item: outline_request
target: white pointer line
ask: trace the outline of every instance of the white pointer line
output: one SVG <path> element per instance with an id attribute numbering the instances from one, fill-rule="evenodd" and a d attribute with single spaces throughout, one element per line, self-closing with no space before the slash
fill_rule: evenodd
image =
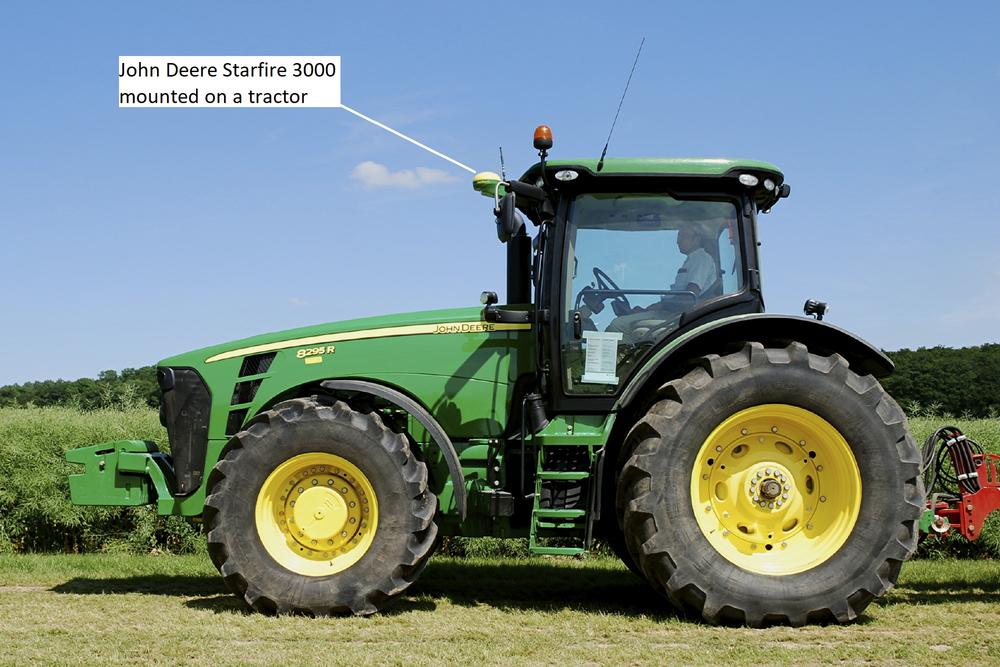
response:
<path id="1" fill-rule="evenodd" d="M 345 105 L 340 105 L 343 109 L 358 117 L 371 123 L 443 159 L 471 173 L 475 174 L 476 170 L 405 135 Z"/>

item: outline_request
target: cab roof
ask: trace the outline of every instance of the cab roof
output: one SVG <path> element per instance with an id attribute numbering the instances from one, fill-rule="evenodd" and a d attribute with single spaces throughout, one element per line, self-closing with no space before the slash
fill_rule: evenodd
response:
<path id="1" fill-rule="evenodd" d="M 597 169 L 598 159 L 558 159 L 548 160 L 546 164 L 547 168 L 576 168 L 588 171 L 596 175 L 656 174 L 663 175 L 696 176 L 723 176 L 731 172 L 747 171 L 754 172 L 770 172 L 780 179 L 784 176 L 778 167 L 770 163 L 756 160 L 724 158 L 660 158 L 640 157 L 638 158 L 606 158 L 600 173 Z M 535 163 L 520 180 L 528 181 L 528 177 L 538 170 L 539 165 Z"/>
<path id="2" fill-rule="evenodd" d="M 654 176 L 688 178 L 717 178 L 737 180 L 742 174 L 750 174 L 758 178 L 758 182 L 748 188 L 761 210 L 768 210 L 778 201 L 780 188 L 784 181 L 784 176 L 779 168 L 773 164 L 756 160 L 733 158 L 662 158 L 641 157 L 637 158 L 606 158 L 600 171 L 596 170 L 599 159 L 557 159 L 547 160 L 545 165 L 547 178 L 562 170 L 572 170 L 580 173 L 581 181 L 593 179 Z M 539 179 L 540 162 L 530 167 L 520 179 L 523 182 L 535 184 Z M 770 181 L 768 189 L 764 187 L 765 178 Z"/>

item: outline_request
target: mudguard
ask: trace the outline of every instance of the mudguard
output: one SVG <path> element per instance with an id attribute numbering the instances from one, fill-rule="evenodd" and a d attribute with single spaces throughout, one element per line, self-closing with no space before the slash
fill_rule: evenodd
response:
<path id="1" fill-rule="evenodd" d="M 766 345 L 785 346 L 794 340 L 803 343 L 813 352 L 826 355 L 836 353 L 844 357 L 857 374 L 884 378 L 893 372 L 894 364 L 883 352 L 866 341 L 845 330 L 823 321 L 797 316 L 757 313 L 721 319 L 693 329 L 670 342 L 653 355 L 632 378 L 615 405 L 616 410 L 628 407 L 637 397 L 650 380 L 663 381 L 679 372 L 690 360 L 706 354 L 721 353 L 734 343 L 746 341 L 757 341 Z"/>

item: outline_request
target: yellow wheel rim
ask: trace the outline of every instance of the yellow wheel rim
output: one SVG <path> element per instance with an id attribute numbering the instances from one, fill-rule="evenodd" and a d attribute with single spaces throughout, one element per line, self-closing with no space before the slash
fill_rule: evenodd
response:
<path id="1" fill-rule="evenodd" d="M 862 493 L 860 472 L 852 450 L 839 431 L 821 417 L 805 409 L 783 404 L 766 404 L 743 410 L 723 421 L 704 442 L 695 458 L 690 490 L 694 514 L 703 535 L 718 552 L 730 562 L 746 570 L 766 575 L 790 575 L 810 570 L 832 557 L 847 541 L 858 518 Z"/>
<path id="2" fill-rule="evenodd" d="M 325 576 L 343 571 L 358 561 L 370 548 L 377 528 L 378 516 L 377 498 L 371 483 L 360 469 L 342 457 L 327 453 L 315 452 L 296 456 L 282 463 L 267 477 L 258 494 L 255 512 L 257 532 L 265 549 L 275 561 L 287 569 L 306 576 Z"/>

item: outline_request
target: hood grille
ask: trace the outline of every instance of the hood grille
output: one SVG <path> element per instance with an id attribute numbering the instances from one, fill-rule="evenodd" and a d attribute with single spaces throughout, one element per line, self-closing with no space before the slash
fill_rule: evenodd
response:
<path id="1" fill-rule="evenodd" d="M 268 353 L 249 356 L 244 358 L 238 377 L 244 377 L 262 374 L 267 372 L 277 353 L 272 352 Z"/>

